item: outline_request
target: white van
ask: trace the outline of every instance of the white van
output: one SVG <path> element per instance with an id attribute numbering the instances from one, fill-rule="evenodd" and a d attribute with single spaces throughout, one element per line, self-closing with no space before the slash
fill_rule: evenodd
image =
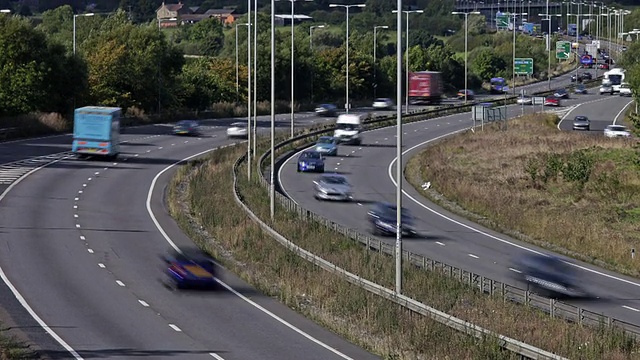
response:
<path id="1" fill-rule="evenodd" d="M 340 114 L 336 122 L 336 127 L 334 133 L 334 137 L 341 143 L 357 145 L 360 145 L 362 141 L 361 132 L 362 134 L 362 123 L 365 117 L 364 115 L 356 114 Z"/>

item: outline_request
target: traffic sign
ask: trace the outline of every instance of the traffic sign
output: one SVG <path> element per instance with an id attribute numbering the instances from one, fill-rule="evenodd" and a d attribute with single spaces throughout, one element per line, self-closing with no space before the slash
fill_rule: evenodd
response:
<path id="1" fill-rule="evenodd" d="M 514 64 L 515 74 L 520 75 L 532 75 L 533 73 L 533 59 L 531 58 L 515 58 L 514 60 Z"/>
<path id="2" fill-rule="evenodd" d="M 632 41 L 632 39 L 630 35 L 627 35 L 626 39 L 624 39 L 628 42 Z"/>
<path id="3" fill-rule="evenodd" d="M 496 27 L 499 29 L 506 28 L 504 29 L 509 28 L 509 24 L 510 22 L 509 18 L 509 14 L 502 13 L 502 14 L 496 16 Z"/>
<path id="4" fill-rule="evenodd" d="M 559 41 L 557 42 L 556 43 L 556 59 L 568 59 L 571 52 L 571 42 L 567 41 Z"/>

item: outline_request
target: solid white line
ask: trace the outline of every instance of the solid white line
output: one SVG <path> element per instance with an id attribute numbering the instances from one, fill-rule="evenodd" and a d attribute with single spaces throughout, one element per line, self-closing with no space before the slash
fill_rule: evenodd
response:
<path id="1" fill-rule="evenodd" d="M 174 330 L 178 332 L 179 332 L 183 331 L 177 326 L 173 324 L 169 324 L 169 328 L 170 327 Z"/>
<path id="2" fill-rule="evenodd" d="M 602 98 L 596 99 L 570 106 L 564 115 L 560 120 L 557 125 L 558 130 L 561 130 L 560 126 L 563 121 L 575 110 L 581 106 L 584 105 L 593 103 L 607 100 L 612 98 L 614 97 L 608 96 L 604 98 Z"/>
<path id="3" fill-rule="evenodd" d="M 41 327 L 59 344 L 77 360 L 83 360 L 83 358 L 69 345 L 52 329 L 40 318 L 30 306 L 25 299 L 10 281 L 2 268 L 0 268 L 0 277 L 10 290 L 22 306 Z M 8 187 L 0 196 L 0 202 L 4 199 L 11 190 L 30 175 L 45 167 L 58 162 L 67 158 L 62 158 L 36 168 L 35 168 L 22 176 L 15 182 L 8 186 Z"/>
<path id="4" fill-rule="evenodd" d="M 509 270 L 517 273 L 522 273 L 521 271 L 513 268 L 509 268 Z"/>
<path id="5" fill-rule="evenodd" d="M 627 108 L 630 105 L 635 101 L 633 100 L 631 100 L 618 112 L 613 121 L 613 125 L 615 125 L 618 119 L 623 113 Z"/>
<path id="6" fill-rule="evenodd" d="M 479 259 L 479 257 L 473 254 L 468 254 L 468 256 L 476 259 Z"/>
<path id="7" fill-rule="evenodd" d="M 217 360 L 225 360 L 225 359 L 215 353 L 210 353 L 208 354 Z"/>
<path id="8" fill-rule="evenodd" d="M 439 212 L 424 204 L 417 199 L 413 197 L 404 190 L 402 190 L 403 195 L 404 195 L 419 206 L 444 219 L 458 225 L 477 233 L 498 241 L 525 251 L 548 257 L 548 255 L 533 249 L 523 246 L 502 238 L 495 236 L 449 217 Z M 631 285 L 638 287 L 640 287 L 640 283 L 638 283 L 612 275 L 577 264 L 562 260 L 566 264 L 578 268 L 582 270 Z M 413 146 L 406 150 L 402 154 L 403 156 L 415 149 L 437 140 L 458 133 L 467 129 L 461 129 L 436 137 Z M 392 172 L 393 165 L 397 162 L 397 157 L 390 162 L 388 169 L 388 175 L 395 187 L 398 187 Z"/>
<path id="9" fill-rule="evenodd" d="M 334 348 L 326 344 L 274 314 L 260 305 L 246 297 L 219 279 L 215 280 L 226 289 L 244 301 L 283 325 L 316 344 L 344 359 L 353 360 L 353 359 Z M 151 206 L 151 201 L 154 189 L 158 179 L 164 173 L 175 166 L 191 159 L 208 153 L 217 149 L 216 147 L 187 157 L 168 166 L 159 172 L 153 179 L 149 188 L 146 203 L 147 210 L 150 217 L 158 230 L 164 238 L 177 252 L 182 253 L 182 252 L 166 233 L 155 216 Z"/>
<path id="10" fill-rule="evenodd" d="M 436 240 L 436 244 L 437 244 L 441 246 L 445 246 L 445 244 L 441 242 L 437 241 Z"/>
<path id="11" fill-rule="evenodd" d="M 636 312 L 640 312 L 640 310 L 635 308 L 624 305 L 622 307 L 626 309 L 631 310 Z"/>

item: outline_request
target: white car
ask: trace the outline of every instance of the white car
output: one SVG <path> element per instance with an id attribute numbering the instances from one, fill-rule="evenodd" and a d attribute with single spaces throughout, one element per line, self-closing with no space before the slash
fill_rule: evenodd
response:
<path id="1" fill-rule="evenodd" d="M 622 83 L 620 86 L 619 95 L 622 96 L 628 96 L 628 97 L 632 96 L 632 91 L 630 85 L 627 83 Z"/>
<path id="2" fill-rule="evenodd" d="M 531 97 L 526 95 L 524 96 L 520 96 L 517 100 L 517 104 L 522 105 L 532 105 L 533 102 Z"/>
<path id="3" fill-rule="evenodd" d="M 613 95 L 614 91 L 613 92 L 613 87 L 609 84 L 602 84 L 600 87 L 599 91 L 600 95 L 607 93 Z"/>
<path id="4" fill-rule="evenodd" d="M 393 109 L 394 105 L 393 101 L 391 99 L 387 98 L 378 98 L 377 100 L 376 98 L 372 105 L 374 109 Z"/>
<path id="5" fill-rule="evenodd" d="M 609 125 L 605 128 L 604 132 L 604 136 L 607 137 L 611 138 L 618 137 L 630 137 L 631 133 L 629 132 L 625 126 L 619 125 Z"/>
<path id="6" fill-rule="evenodd" d="M 237 123 L 232 123 L 228 129 L 227 130 L 227 137 L 231 138 L 234 137 L 242 138 L 246 138 L 248 135 L 247 123 L 241 122 L 235 122 Z"/>

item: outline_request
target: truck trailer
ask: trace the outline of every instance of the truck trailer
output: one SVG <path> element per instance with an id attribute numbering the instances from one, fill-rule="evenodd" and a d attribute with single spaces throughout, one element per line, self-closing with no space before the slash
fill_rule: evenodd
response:
<path id="1" fill-rule="evenodd" d="M 439 103 L 442 98 L 443 92 L 443 85 L 441 72 L 431 71 L 423 71 L 419 72 L 411 72 L 408 74 L 409 80 L 409 100 L 413 103 Z"/>
<path id="2" fill-rule="evenodd" d="M 75 110 L 74 115 L 74 126 L 72 148 L 72 152 L 82 157 L 91 156 L 95 156 L 109 158 L 117 158 L 120 148 L 120 126 L 121 108 L 111 107 L 87 106 Z"/>

